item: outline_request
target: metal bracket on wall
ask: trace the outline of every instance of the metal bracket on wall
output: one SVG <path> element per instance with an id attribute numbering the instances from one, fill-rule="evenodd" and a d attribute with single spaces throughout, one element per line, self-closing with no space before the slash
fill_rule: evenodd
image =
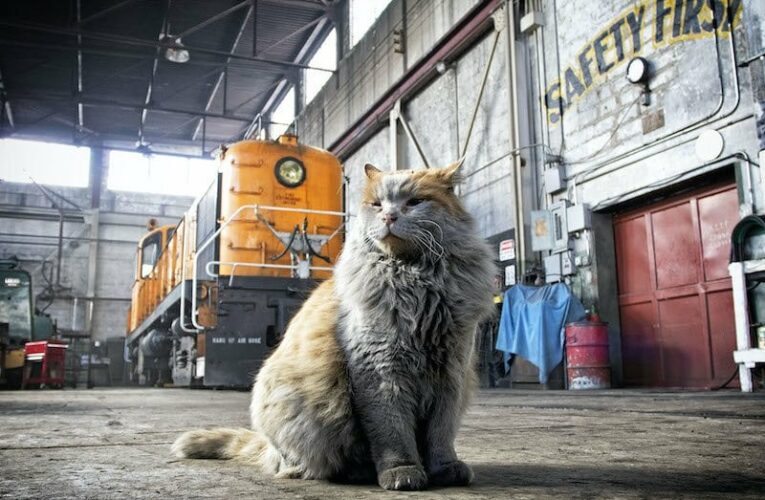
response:
<path id="1" fill-rule="evenodd" d="M 401 124 L 410 141 L 411 141 L 426 168 L 430 168 L 430 165 L 423 151 L 421 146 L 401 111 L 401 102 L 397 100 L 396 104 L 391 112 L 391 120 L 397 119 Z"/>

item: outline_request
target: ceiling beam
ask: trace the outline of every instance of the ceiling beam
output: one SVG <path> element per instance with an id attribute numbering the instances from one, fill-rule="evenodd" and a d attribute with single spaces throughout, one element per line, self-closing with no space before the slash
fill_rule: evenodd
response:
<path id="1" fill-rule="evenodd" d="M 180 50 L 186 50 L 190 52 L 272 65 L 276 66 L 300 69 L 311 69 L 333 73 L 335 72 L 324 68 L 314 67 L 303 64 L 250 56 L 222 51 L 167 42 L 154 41 L 137 38 L 106 33 L 77 30 L 33 23 L 10 22 L 0 19 L 0 26 L 51 34 L 75 36 L 80 35 L 85 38 L 109 42 L 128 46 L 149 47 L 162 50 L 173 48 Z"/>
<path id="2" fill-rule="evenodd" d="M 109 57 L 118 57 L 129 59 L 149 61 L 153 60 L 153 53 L 143 53 L 129 52 L 111 49 L 98 49 L 85 46 L 80 48 L 74 45 L 59 45 L 48 43 L 22 42 L 14 40 L 0 39 L 0 47 L 29 48 L 50 51 L 81 51 L 81 53 L 99 55 Z M 254 68 L 252 64 L 232 61 L 227 64 L 222 62 L 208 61 L 203 61 L 191 59 L 185 64 L 211 68 L 212 72 L 221 71 L 224 67 L 237 68 L 280 75 L 284 73 L 281 68 L 265 67 Z M 54 56 L 22 72 L 24 74 L 46 64 L 55 59 Z M 20 75 L 16 72 L 15 76 Z"/>
<path id="3" fill-rule="evenodd" d="M 281 7 L 287 7 L 306 8 L 318 11 L 325 11 L 327 7 L 326 3 L 321 3 L 309 0 L 259 0 L 259 1 Z"/>
<path id="4" fill-rule="evenodd" d="M 159 61 L 162 50 L 159 46 L 156 47 L 153 62 L 152 69 L 144 101 L 144 107 L 141 112 L 141 116 L 138 129 L 138 140 L 142 145 L 144 141 L 144 129 L 146 120 L 148 116 L 148 111 L 147 107 L 151 104 L 154 83 L 159 65 Z M 167 34 L 167 26 L 170 8 L 171 8 L 171 0 L 166 0 L 162 23 L 158 37 L 159 38 Z"/>
<path id="5" fill-rule="evenodd" d="M 294 59 L 297 64 L 304 61 L 317 50 L 317 46 L 327 35 L 332 28 L 330 19 L 327 15 L 320 17 L 320 21 L 316 26 L 306 42 Z M 249 126 L 243 130 L 242 135 L 244 139 L 250 138 L 255 129 L 256 124 L 279 104 L 289 90 L 289 83 L 286 77 L 278 85 L 259 112 L 254 116 Z"/>
<path id="6" fill-rule="evenodd" d="M 80 103 L 85 106 L 100 107 L 109 107 L 135 111 L 141 111 L 145 110 L 150 111 L 220 119 L 243 122 L 251 122 L 251 117 L 243 116 L 239 115 L 197 111 L 179 108 L 161 106 L 151 103 L 147 105 L 144 103 L 133 103 L 116 101 L 112 99 L 105 99 L 92 97 L 88 97 L 83 95 L 77 96 L 55 93 L 33 91 L 35 92 L 13 91 L 13 97 L 18 100 L 49 101 L 64 103 Z"/>
<path id="7" fill-rule="evenodd" d="M 282 44 L 287 41 L 293 37 L 298 35 L 312 28 L 319 23 L 323 21 L 324 17 L 318 17 L 309 23 L 299 28 L 293 32 L 287 35 L 259 52 L 260 54 L 264 54 L 269 52 L 274 48 Z"/>
<path id="8" fill-rule="evenodd" d="M 123 7 L 136 2 L 136 0 L 125 0 L 109 7 L 105 8 L 94 14 L 85 18 L 80 20 L 78 24 L 83 25 L 108 14 Z"/>
<path id="9" fill-rule="evenodd" d="M 227 91 L 228 65 L 231 61 L 231 58 L 227 58 L 223 68 L 218 77 L 209 95 L 204 108 L 205 112 L 209 111 L 220 88 L 223 87 L 223 113 L 226 114 L 227 100 Z M 254 13 L 254 6 L 250 5 L 249 9 L 245 15 L 235 38 L 232 44 L 229 52 L 234 53 L 236 50 L 245 32 L 248 22 Z M 199 121 L 192 135 L 192 140 L 196 140 L 198 134 L 203 126 L 204 117 Z M 250 0 L 245 0 L 241 5 L 246 5 L 250 4 Z M 253 17 L 253 23 L 256 21 Z"/>
<path id="10" fill-rule="evenodd" d="M 76 87 L 75 91 L 77 95 L 81 94 L 83 91 L 83 58 L 81 49 L 82 43 L 82 37 L 78 34 L 77 39 L 76 65 L 77 69 Z M 84 127 L 84 110 L 81 103 L 77 103 L 76 107 L 77 107 L 76 111 L 78 130 L 82 130 Z M 75 5 L 77 26 L 78 30 L 81 28 L 81 0 L 75 0 Z"/>
<path id="11" fill-rule="evenodd" d="M 228 16 L 233 13 L 238 11 L 250 4 L 250 0 L 245 0 L 235 5 L 187 29 L 180 33 L 171 35 L 176 41 L 184 37 L 186 37 Z"/>
<path id="12" fill-rule="evenodd" d="M 3 109 L 0 109 L 0 115 L 4 114 L 7 119 L 10 128 L 15 128 L 15 122 L 7 92 L 3 78 L 2 71 L 0 69 L 0 103 Z"/>

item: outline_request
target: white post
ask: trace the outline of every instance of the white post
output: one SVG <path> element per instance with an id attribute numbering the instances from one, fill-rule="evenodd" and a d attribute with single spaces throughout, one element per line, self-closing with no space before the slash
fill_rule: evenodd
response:
<path id="1" fill-rule="evenodd" d="M 729 273 L 731 277 L 732 285 L 734 311 L 737 345 L 737 351 L 743 351 L 751 348 L 749 319 L 744 266 L 740 261 L 729 264 Z M 750 370 L 746 363 L 739 362 L 739 377 L 742 392 L 753 392 L 752 378 Z"/>

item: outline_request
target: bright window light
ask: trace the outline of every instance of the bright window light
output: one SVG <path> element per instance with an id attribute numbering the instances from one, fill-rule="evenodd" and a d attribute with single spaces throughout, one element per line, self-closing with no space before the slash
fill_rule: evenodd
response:
<path id="1" fill-rule="evenodd" d="M 0 143 L 0 179 L 7 182 L 31 183 L 32 179 L 39 184 L 73 187 L 88 187 L 89 181 L 90 148 L 78 147 L 68 145 L 12 139 L 2 139 Z"/>
<path id="2" fill-rule="evenodd" d="M 115 191 L 125 191 L 151 193 L 184 196 L 198 196 L 209 186 L 217 172 L 217 162 L 213 160 L 193 159 L 161 155 L 152 155 L 148 157 L 138 152 L 111 151 L 109 157 L 109 169 L 107 183 L 107 189 Z"/>
<path id="3" fill-rule="evenodd" d="M 284 133 L 295 118 L 295 99 L 294 88 L 290 88 L 283 99 L 277 107 L 276 107 L 271 115 L 271 121 L 276 123 L 270 124 L 270 133 L 272 138 L 275 138 Z"/>
<path id="4" fill-rule="evenodd" d="M 331 70 L 337 70 L 337 39 L 336 30 L 333 29 L 324 40 L 315 54 L 308 63 L 309 66 L 324 68 Z M 332 74 L 327 71 L 310 70 L 305 70 L 305 100 L 306 104 L 311 102 L 329 79 Z"/>
<path id="5" fill-rule="evenodd" d="M 367 0 L 351 0 L 350 5 L 350 12 L 351 38 L 350 43 L 351 47 L 355 46 L 364 36 L 392 0 L 377 0 L 373 1 Z"/>

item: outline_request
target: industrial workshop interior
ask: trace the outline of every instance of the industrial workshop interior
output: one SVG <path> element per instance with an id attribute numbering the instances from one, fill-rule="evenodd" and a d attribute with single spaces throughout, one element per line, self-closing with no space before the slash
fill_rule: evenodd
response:
<path id="1" fill-rule="evenodd" d="M 0 3 L 0 497 L 10 499 L 87 498 L 251 498 L 255 499 L 490 498 L 765 498 L 765 109 L 765 0 L 7 0 Z"/>

